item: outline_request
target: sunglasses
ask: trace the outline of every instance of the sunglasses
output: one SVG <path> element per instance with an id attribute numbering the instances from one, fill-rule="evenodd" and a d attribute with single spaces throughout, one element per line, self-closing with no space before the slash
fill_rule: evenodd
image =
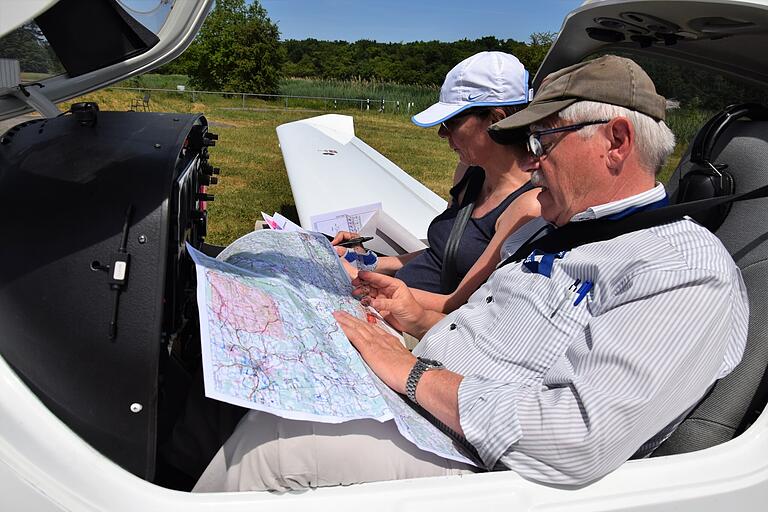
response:
<path id="1" fill-rule="evenodd" d="M 475 108 L 470 108 L 440 123 L 440 126 L 449 133 L 451 133 L 457 129 L 461 124 L 463 119 L 471 115 L 483 115 L 489 110 L 485 109 Z"/>
<path id="2" fill-rule="evenodd" d="M 548 129 L 531 132 L 528 136 L 527 147 L 528 150 L 534 157 L 539 158 L 545 155 L 551 148 L 551 146 L 545 148 L 540 139 L 541 136 L 562 132 L 577 131 L 589 126 L 608 123 L 610 120 L 594 120 L 571 125 L 564 126 Z"/>

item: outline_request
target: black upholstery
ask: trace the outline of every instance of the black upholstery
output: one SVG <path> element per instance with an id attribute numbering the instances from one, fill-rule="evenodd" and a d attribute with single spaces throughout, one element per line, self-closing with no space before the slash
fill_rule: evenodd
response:
<path id="1" fill-rule="evenodd" d="M 742 272 L 749 296 L 750 316 L 748 340 L 743 360 L 731 374 L 719 381 L 671 436 L 654 452 L 653 456 L 691 452 L 719 444 L 737 436 L 753 422 L 766 402 L 768 386 L 760 383 L 767 378 L 768 356 L 768 304 L 768 198 L 735 203 L 722 223 L 715 231 L 733 257 Z M 745 119 L 732 121 L 718 136 L 712 147 L 712 164 L 727 164 L 727 170 L 733 176 L 736 192 L 741 193 L 768 184 L 768 121 Z M 690 148 L 670 180 L 668 188 L 673 201 L 677 200 L 680 179 L 690 172 L 700 170 L 702 165 L 690 162 Z M 688 195 L 687 200 L 697 199 Z"/>

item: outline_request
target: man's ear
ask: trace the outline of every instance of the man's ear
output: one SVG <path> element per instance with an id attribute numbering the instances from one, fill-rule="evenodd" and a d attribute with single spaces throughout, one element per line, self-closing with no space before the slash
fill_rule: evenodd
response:
<path id="1" fill-rule="evenodd" d="M 606 133 L 609 143 L 609 148 L 606 155 L 608 165 L 613 170 L 618 171 L 634 149 L 635 141 L 635 134 L 633 125 L 626 117 L 617 117 L 612 120 L 606 128 Z"/>

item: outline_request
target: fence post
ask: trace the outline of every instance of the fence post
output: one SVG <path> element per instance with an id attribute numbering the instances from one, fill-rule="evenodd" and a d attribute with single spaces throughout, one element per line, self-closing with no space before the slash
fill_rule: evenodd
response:
<path id="1" fill-rule="evenodd" d="M 242 94 L 242 108 L 244 111 L 245 107 L 245 94 Z"/>

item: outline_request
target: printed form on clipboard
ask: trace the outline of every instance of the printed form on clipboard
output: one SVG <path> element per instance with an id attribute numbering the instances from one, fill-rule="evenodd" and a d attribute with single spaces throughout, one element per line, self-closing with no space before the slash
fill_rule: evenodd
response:
<path id="1" fill-rule="evenodd" d="M 312 231 L 318 231 L 330 236 L 334 236 L 340 231 L 346 231 L 358 233 L 362 236 L 374 236 L 373 240 L 366 243 L 366 247 L 378 253 L 386 255 L 396 255 L 419 251 L 428 247 L 424 242 L 413 235 L 384 211 L 380 202 L 366 205 L 313 215 L 310 219 Z"/>

